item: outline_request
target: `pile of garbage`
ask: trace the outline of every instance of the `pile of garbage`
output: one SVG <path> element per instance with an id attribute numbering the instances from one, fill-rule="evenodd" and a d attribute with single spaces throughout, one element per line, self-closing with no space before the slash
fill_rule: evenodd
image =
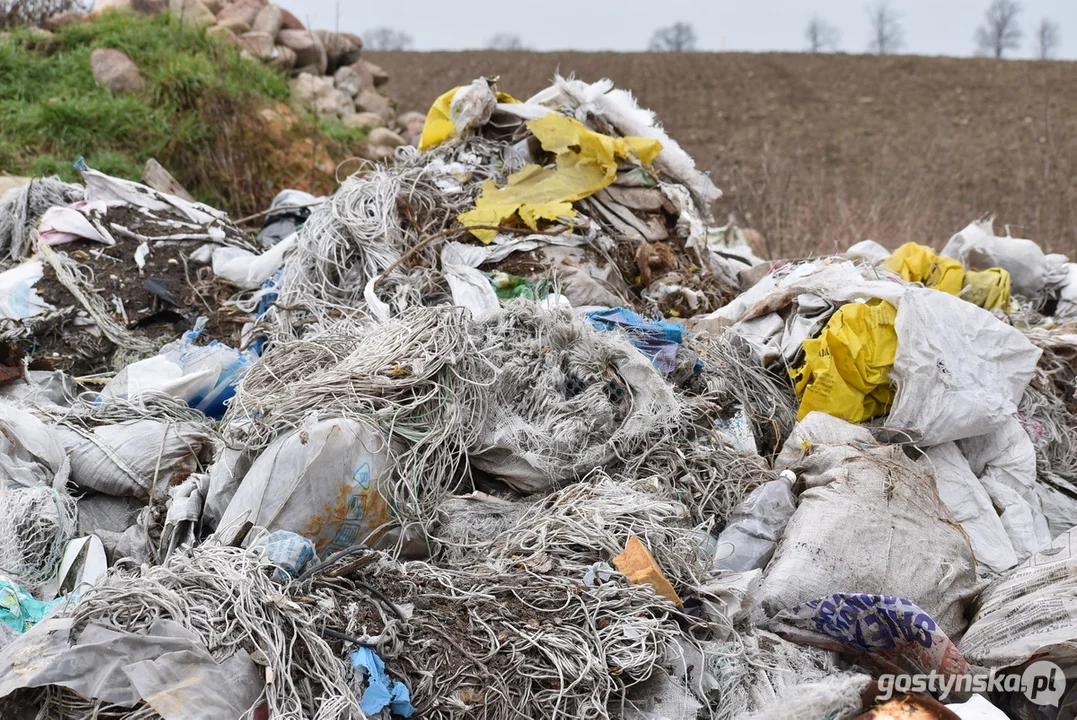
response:
<path id="1" fill-rule="evenodd" d="M 166 718 L 612 717 L 637 719 L 1071 718 L 1077 706 L 1073 585 L 1077 566 L 1077 264 L 974 221 L 938 251 L 912 242 L 892 251 L 868 240 L 830 257 L 767 261 L 753 254 L 740 227 L 714 225 L 709 205 L 721 193 L 627 91 L 557 76 L 550 88 L 522 102 L 482 78 L 441 96 L 427 114 L 418 147 L 399 147 L 392 161 L 349 176 L 331 198 L 282 193 L 255 239 L 217 210 L 81 166 L 82 186 L 41 178 L 0 198 L 2 369 L 0 376 L 0 716 L 20 718 Z"/>

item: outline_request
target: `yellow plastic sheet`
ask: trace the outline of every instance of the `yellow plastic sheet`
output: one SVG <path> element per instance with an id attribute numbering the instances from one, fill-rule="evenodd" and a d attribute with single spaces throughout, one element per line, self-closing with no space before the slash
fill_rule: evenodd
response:
<path id="1" fill-rule="evenodd" d="M 901 246 L 884 261 L 884 266 L 897 273 L 906 281 L 922 283 L 926 287 L 937 289 L 952 295 L 958 295 L 963 287 L 965 271 L 961 263 L 956 260 L 937 255 L 931 248 L 913 242 L 909 242 Z"/>
<path id="2" fill-rule="evenodd" d="M 1008 311 L 1010 302 L 1011 288 L 1011 276 L 1007 270 L 1000 268 L 992 268 L 982 271 L 965 271 L 965 286 L 960 294 L 962 298 L 988 310 L 999 308 Z"/>
<path id="3" fill-rule="evenodd" d="M 856 423 L 884 414 L 892 404 L 894 394 L 890 385 L 889 376 L 897 348 L 897 337 L 894 325 L 896 310 L 892 304 L 874 298 L 866 303 L 852 303 L 842 306 L 830 319 L 818 337 L 804 340 L 805 361 L 803 366 L 790 370 L 800 402 L 798 421 L 812 411 L 819 411 Z"/>
<path id="4" fill-rule="evenodd" d="M 420 138 L 418 150 L 426 150 L 436 146 L 453 137 L 455 130 L 455 125 L 451 117 L 451 103 L 460 87 L 458 86 L 438 97 L 428 112 Z M 518 103 L 519 101 L 507 94 L 498 92 L 494 94 L 499 103 Z"/>
<path id="5" fill-rule="evenodd" d="M 474 209 L 457 217 L 466 226 L 496 226 L 516 215 L 531 229 L 538 230 L 538 221 L 574 216 L 573 202 L 587 197 L 612 184 L 616 176 L 618 158 L 634 155 L 644 164 L 650 164 L 661 150 L 661 144 L 656 140 L 637 137 L 616 138 L 591 131 L 575 119 L 556 114 L 528 122 L 527 126 L 545 150 L 555 154 L 555 168 L 528 165 L 508 178 L 508 183 L 500 189 L 493 181 L 486 181 Z M 498 233 L 491 229 L 475 229 L 471 232 L 485 243 L 491 242 Z"/>

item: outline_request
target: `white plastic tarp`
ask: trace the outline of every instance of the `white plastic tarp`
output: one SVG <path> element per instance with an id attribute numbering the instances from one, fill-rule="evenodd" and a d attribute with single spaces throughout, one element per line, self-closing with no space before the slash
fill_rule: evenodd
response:
<path id="1" fill-rule="evenodd" d="M 972 471 L 967 460 L 955 444 L 951 442 L 925 449 L 926 459 L 934 468 L 936 476 L 936 487 L 940 497 L 968 535 L 978 562 L 994 573 L 999 573 L 1016 565 L 1019 560 L 1002 521 L 995 509 L 991 497 L 978 478 Z"/>
<path id="2" fill-rule="evenodd" d="M 979 436 L 999 428 L 1015 415 L 1023 393 L 1033 375 L 1041 353 L 1020 331 L 1004 323 L 989 312 L 959 298 L 935 290 L 909 287 L 899 305 L 895 323 L 898 345 L 890 378 L 896 389 L 895 400 L 884 427 L 905 432 L 926 446 Z"/>

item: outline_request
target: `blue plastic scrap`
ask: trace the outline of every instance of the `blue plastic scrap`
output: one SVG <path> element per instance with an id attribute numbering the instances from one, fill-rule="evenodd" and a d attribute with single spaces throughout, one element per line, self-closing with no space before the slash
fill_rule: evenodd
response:
<path id="1" fill-rule="evenodd" d="M 586 313 L 587 318 L 597 330 L 610 331 L 618 328 L 624 330 L 632 344 L 649 357 L 654 365 L 665 375 L 671 374 L 675 369 L 678 349 L 685 337 L 685 327 L 675 323 L 660 321 L 648 321 L 633 311 L 622 307 Z"/>
<path id="2" fill-rule="evenodd" d="M 50 601 L 41 601 L 36 599 L 20 586 L 5 578 L 0 578 L 0 622 L 18 633 L 24 633 L 31 627 L 44 619 L 56 604 L 62 602 L 63 598 Z"/>
<path id="3" fill-rule="evenodd" d="M 368 715 L 375 715 L 388 706 L 392 714 L 407 718 L 414 714 L 415 708 L 410 701 L 410 691 L 402 682 L 390 680 L 381 658 L 370 648 L 361 648 L 351 654 L 352 666 L 364 669 L 367 680 L 367 686 L 360 700 L 361 710 Z"/>

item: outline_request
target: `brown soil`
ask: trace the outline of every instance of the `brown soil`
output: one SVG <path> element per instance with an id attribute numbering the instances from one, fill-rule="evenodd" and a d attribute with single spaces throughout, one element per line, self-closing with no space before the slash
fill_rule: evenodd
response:
<path id="1" fill-rule="evenodd" d="M 187 255 L 201 243 L 195 242 L 152 248 L 141 274 L 133 257 L 139 242 L 116 234 L 116 245 L 110 246 L 83 240 L 56 247 L 91 272 L 96 293 L 108 303 L 112 318 L 132 332 L 162 344 L 191 328 L 198 315 L 206 315 L 208 320 L 203 337 L 236 346 L 242 322 L 220 306 L 235 290 L 217 286 L 207 269 L 185 262 Z M 78 376 L 91 375 L 109 371 L 114 346 L 106 339 L 92 335 L 69 319 L 41 329 L 27 349 L 34 358 Z M 58 309 L 81 308 L 79 302 L 57 278 L 51 266 L 46 263 L 44 277 L 34 286 L 42 299 Z M 125 208 L 114 208 L 109 217 L 132 228 L 134 218 L 124 218 Z M 147 289 L 148 282 L 166 290 L 175 304 L 156 296 Z"/>
<path id="2" fill-rule="evenodd" d="M 765 237 L 761 250 L 774 257 L 840 249 L 869 236 L 892 248 L 910 240 L 941 246 L 951 234 L 982 214 L 997 214 L 996 231 L 1032 238 L 1049 250 L 1077 255 L 1077 74 L 1072 63 L 893 56 L 715 53 L 552 53 L 473 51 L 424 53 L 369 53 L 368 57 L 391 74 L 391 93 L 401 110 L 426 110 L 438 94 L 481 75 L 500 78 L 499 88 L 522 99 L 545 86 L 555 71 L 593 81 L 605 76 L 634 93 L 643 106 L 653 108 L 670 133 L 726 193 L 715 209 L 719 221 L 735 212 L 740 223 L 758 228 Z"/>

